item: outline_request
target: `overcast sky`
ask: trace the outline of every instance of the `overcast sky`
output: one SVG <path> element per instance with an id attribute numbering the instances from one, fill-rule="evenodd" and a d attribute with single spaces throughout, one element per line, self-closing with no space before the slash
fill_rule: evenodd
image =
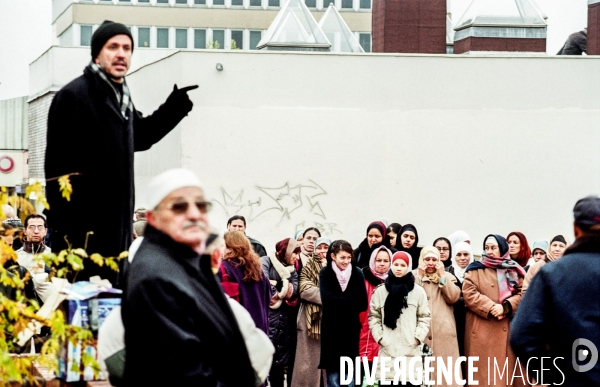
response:
<path id="1" fill-rule="evenodd" d="M 28 95 L 28 65 L 50 47 L 52 40 L 51 0 L 0 0 L 0 100 Z M 580 30 L 587 25 L 587 0 L 537 0 L 538 4 L 548 17 L 548 31 L 547 50 L 549 54 L 555 54 L 560 48 L 569 34 Z M 472 0 L 450 0 L 454 23 L 458 21 Z"/>

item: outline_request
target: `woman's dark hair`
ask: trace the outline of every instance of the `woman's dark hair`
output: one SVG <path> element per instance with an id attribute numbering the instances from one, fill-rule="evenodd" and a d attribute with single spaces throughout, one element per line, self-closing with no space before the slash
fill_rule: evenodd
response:
<path id="1" fill-rule="evenodd" d="M 320 237 L 322 236 L 318 228 L 314 227 L 309 227 L 303 232 L 302 236 L 305 237 L 306 233 L 310 231 L 315 231 L 318 235 Z"/>
<path id="2" fill-rule="evenodd" d="M 352 259 L 354 262 L 354 258 L 353 249 L 350 243 L 344 240 L 336 240 L 332 242 L 332 243 L 329 247 L 327 254 L 327 258 L 328 262 L 331 261 L 331 254 L 336 255 L 338 252 L 343 251 L 349 253 L 353 257 Z"/>
<path id="3" fill-rule="evenodd" d="M 394 232 L 395 234 L 399 234 L 402 227 L 402 225 L 398 223 L 391 223 L 387 228 L 387 233 Z"/>
<path id="4" fill-rule="evenodd" d="M 235 220 L 242 220 L 245 228 L 246 226 L 246 221 L 244 216 L 239 215 L 235 215 L 230 218 L 229 219 L 227 223 L 227 227 L 231 225 L 231 223 Z"/>

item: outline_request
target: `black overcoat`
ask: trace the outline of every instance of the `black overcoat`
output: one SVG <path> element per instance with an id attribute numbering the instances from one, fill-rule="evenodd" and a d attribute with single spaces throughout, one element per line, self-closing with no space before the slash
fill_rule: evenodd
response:
<path id="1" fill-rule="evenodd" d="M 209 386 L 255 387 L 255 378 L 244 341 L 236 320 L 220 285 L 211 271 L 210 255 L 200 256 L 188 247 L 174 241 L 165 234 L 147 224 L 144 238 L 128 271 L 122 307 L 122 315 L 125 331 L 126 358 L 125 365 L 125 386 Z"/>
<path id="2" fill-rule="evenodd" d="M 353 359 L 359 355 L 359 342 L 361 326 L 359 314 L 368 308 L 367 296 L 364 277 L 360 269 L 353 265 L 352 272 L 346 289 L 343 293 L 331 265 L 336 264 L 329 259 L 327 265 L 320 271 L 320 291 L 322 303 L 321 338 L 321 351 L 319 369 L 340 369 L 340 356 L 347 356 Z"/>
<path id="3" fill-rule="evenodd" d="M 117 106 L 116 97 L 110 86 L 98 78 L 90 69 L 86 67 L 84 74 L 63 87 L 54 97 L 48 114 L 47 146 L 45 156 L 45 176 L 48 181 L 46 190 L 50 208 L 47 214 L 51 237 L 51 249 L 56 252 L 66 247 L 64 235 L 74 247 L 84 247 L 86 232 L 93 231 L 88 242 L 88 253 L 99 253 L 105 256 L 114 256 L 127 249 L 132 241 L 132 223 L 134 200 L 134 152 L 147 150 L 173 129 L 190 110 L 170 98 L 151 115 L 145 118 L 135 107 L 126 120 Z M 115 284 L 118 279 L 116 273 L 106 268 L 101 269 L 89 263 L 77 279 L 82 281 L 97 273 Z M 66 174 L 77 174 L 70 177 L 73 188 L 70 203 L 61 197 L 56 178 Z"/>

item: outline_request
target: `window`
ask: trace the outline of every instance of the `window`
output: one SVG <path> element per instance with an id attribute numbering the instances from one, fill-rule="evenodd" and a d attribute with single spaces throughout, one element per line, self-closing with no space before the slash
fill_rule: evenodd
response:
<path id="1" fill-rule="evenodd" d="M 205 49 L 206 47 L 206 30 L 202 29 L 195 29 L 194 32 L 194 48 L 199 49 Z"/>
<path id="2" fill-rule="evenodd" d="M 305 0 L 305 5 L 310 8 L 316 8 L 316 0 Z"/>
<path id="3" fill-rule="evenodd" d="M 330 4 L 334 4 L 336 2 L 333 0 L 323 0 L 323 9 L 326 9 L 329 5 Z"/>
<path id="4" fill-rule="evenodd" d="M 342 0 L 342 4 L 341 7 L 344 8 L 352 8 L 353 6 L 353 0 Z"/>
<path id="5" fill-rule="evenodd" d="M 167 28 L 157 28 L 157 47 L 160 48 L 168 48 L 169 46 L 169 29 Z"/>
<path id="6" fill-rule="evenodd" d="M 187 4 L 187 0 L 176 0 L 175 3 L 178 4 Z"/>
<path id="7" fill-rule="evenodd" d="M 360 33 L 359 36 L 359 42 L 365 52 L 371 52 L 371 33 Z"/>
<path id="8" fill-rule="evenodd" d="M 250 4 L 248 5 L 253 6 L 262 6 L 261 1 L 262 0 L 250 0 Z"/>
<path id="9" fill-rule="evenodd" d="M 231 33 L 231 49 L 243 49 L 243 31 L 239 30 L 232 30 Z"/>
<path id="10" fill-rule="evenodd" d="M 159 4 L 168 4 L 168 0 L 156 0 L 156 3 Z"/>
<path id="11" fill-rule="evenodd" d="M 150 47 L 150 28 L 138 28 L 138 47 Z"/>
<path id="12" fill-rule="evenodd" d="M 138 3 L 150 3 L 150 0 L 138 0 Z"/>
<path id="13" fill-rule="evenodd" d="M 234 6 L 243 6 L 243 0 L 231 0 L 231 5 Z"/>
<path id="14" fill-rule="evenodd" d="M 224 0 L 213 0 L 213 5 L 225 5 L 224 2 Z"/>
<path id="15" fill-rule="evenodd" d="M 255 50 L 258 48 L 256 48 L 262 37 L 262 32 L 260 31 L 250 31 L 250 37 L 249 46 L 250 50 Z"/>
<path id="16" fill-rule="evenodd" d="M 363 9 L 371 9 L 371 0 L 360 0 L 360 8 Z"/>
<path id="17" fill-rule="evenodd" d="M 268 6 L 270 6 L 279 7 L 280 5 L 280 1 L 278 0 L 268 0 Z"/>
<path id="18" fill-rule="evenodd" d="M 175 44 L 176 48 L 186 48 L 188 47 L 187 40 L 187 29 L 176 29 L 176 34 L 175 36 L 176 40 Z"/>
<path id="19" fill-rule="evenodd" d="M 83 46 L 89 46 L 91 45 L 92 27 L 93 26 L 81 26 L 80 29 L 80 45 Z"/>
<path id="20" fill-rule="evenodd" d="M 224 39 L 225 31 L 223 30 L 213 30 L 213 48 L 218 49 L 224 49 Z"/>
<path id="21" fill-rule="evenodd" d="M 119 0 L 119 3 L 123 2 L 128 3 L 132 2 L 130 1 L 132 0 Z"/>
<path id="22" fill-rule="evenodd" d="M 206 5 L 206 0 L 194 0 L 194 4 L 199 5 Z"/>

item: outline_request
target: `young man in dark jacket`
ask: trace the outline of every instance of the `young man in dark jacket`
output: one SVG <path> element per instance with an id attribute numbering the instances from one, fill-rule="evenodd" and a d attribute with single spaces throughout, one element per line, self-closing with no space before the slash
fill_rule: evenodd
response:
<path id="1" fill-rule="evenodd" d="M 530 381 L 534 378 L 541 384 L 552 384 L 572 387 L 596 386 L 600 385 L 600 364 L 597 359 L 600 348 L 600 305 L 597 298 L 600 293 L 600 198 L 596 196 L 589 196 L 578 201 L 574 208 L 574 232 L 577 239 L 565 252 L 561 259 L 548 263 L 536 274 L 522 300 L 511 327 L 511 346 L 523 365 L 527 365 Z"/>
<path id="2" fill-rule="evenodd" d="M 147 150 L 172 130 L 191 110 L 193 105 L 185 92 L 198 86 L 179 89 L 175 88 L 164 104 L 150 116 L 144 117 L 133 105 L 125 77 L 129 67 L 134 45 L 130 30 L 122 24 L 106 21 L 93 34 L 91 42 L 92 60 L 82 75 L 65 86 L 55 95 L 50 108 L 48 119 L 47 145 L 45 157 L 45 176 L 47 180 L 47 194 L 50 210 L 47 215 L 51 233 L 52 250 L 58 252 L 68 246 L 65 237 L 73 247 L 84 247 L 87 232 L 93 232 L 87 239 L 87 249 L 89 253 L 99 253 L 105 256 L 115 256 L 128 249 L 133 237 L 132 224 L 134 196 L 133 152 Z M 117 285 L 117 274 L 110 269 L 87 265 L 83 272 L 78 275 L 78 279 L 83 280 L 97 274 Z M 70 201 L 62 197 L 59 190 L 58 177 L 69 174 L 73 190 Z"/>
<path id="3" fill-rule="evenodd" d="M 144 238 L 128 271 L 122 307 L 122 315 L 125 331 L 125 386 L 153 386 L 254 387 L 256 379 L 240 329 L 221 287 L 211 270 L 211 256 L 205 254 L 209 225 L 207 212 L 211 205 L 205 201 L 202 185 L 192 172 L 182 169 L 173 169 L 158 175 L 148 186 L 150 209 L 147 214 L 147 225 Z"/>

